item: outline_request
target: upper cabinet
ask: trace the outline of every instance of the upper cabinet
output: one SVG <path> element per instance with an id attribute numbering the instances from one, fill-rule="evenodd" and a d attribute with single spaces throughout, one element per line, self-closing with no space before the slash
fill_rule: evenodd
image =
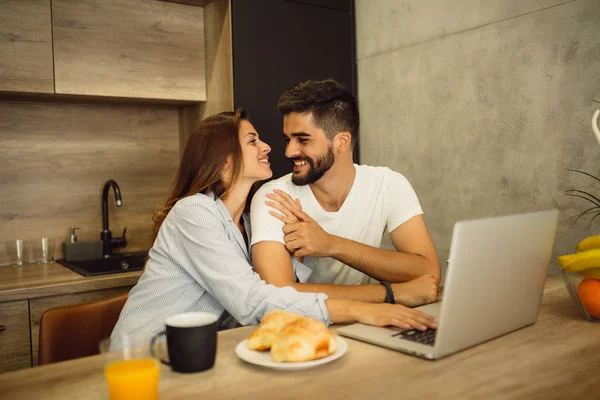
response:
<path id="1" fill-rule="evenodd" d="M 100 0 L 52 0 L 52 20 L 54 44 L 55 88 L 57 94 L 66 94 L 195 101 L 206 101 L 204 25 L 204 8 L 162 1 Z M 18 4 L 21 0 L 9 0 L 9 4 Z M 26 3 L 50 3 L 46 1 L 29 1 Z"/>
<path id="2" fill-rule="evenodd" d="M 43 93 L 54 93 L 52 47 L 51 17 L 50 0 L 1 0 L 0 5 L 0 91 L 30 92 Z"/>

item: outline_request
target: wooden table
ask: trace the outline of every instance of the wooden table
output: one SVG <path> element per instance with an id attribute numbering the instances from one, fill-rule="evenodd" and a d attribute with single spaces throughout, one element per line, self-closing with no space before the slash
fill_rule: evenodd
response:
<path id="1" fill-rule="evenodd" d="M 163 366 L 161 372 L 160 399 L 286 399 L 290 398 L 319 399 L 594 399 L 600 398 L 600 325 L 582 320 L 558 276 L 548 278 L 538 323 L 438 361 L 428 361 L 383 348 L 348 339 L 349 349 L 343 357 L 334 362 L 311 369 L 293 372 L 279 371 L 253 366 L 238 359 L 234 352 L 234 347 L 252 331 L 252 326 L 219 333 L 216 367 L 206 372 L 194 374 L 177 374 Z M 10 399 L 108 399 L 108 394 L 103 375 L 103 361 L 100 355 L 82 359 L 0 375 L 0 397 Z"/>

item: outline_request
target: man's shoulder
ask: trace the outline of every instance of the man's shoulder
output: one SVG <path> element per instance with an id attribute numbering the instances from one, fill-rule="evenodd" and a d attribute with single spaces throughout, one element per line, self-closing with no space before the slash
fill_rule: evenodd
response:
<path id="1" fill-rule="evenodd" d="M 270 192 L 274 189 L 279 189 L 288 192 L 294 191 L 296 187 L 292 181 L 292 175 L 291 173 L 281 177 L 267 182 L 262 185 L 255 194 L 263 196 Z"/>
<path id="2" fill-rule="evenodd" d="M 406 180 L 405 176 L 401 173 L 393 170 L 388 167 L 382 166 L 358 165 L 357 163 L 356 169 L 361 175 L 370 181 L 378 178 L 384 180 L 395 179 Z"/>

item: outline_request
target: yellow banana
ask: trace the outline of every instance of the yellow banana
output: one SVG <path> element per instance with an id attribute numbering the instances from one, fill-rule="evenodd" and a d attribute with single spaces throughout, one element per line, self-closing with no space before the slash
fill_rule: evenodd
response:
<path id="1" fill-rule="evenodd" d="M 559 265 L 564 269 L 566 269 L 566 265 L 568 265 L 578 253 L 574 254 L 564 255 L 558 257 L 557 260 Z"/>
<path id="2" fill-rule="evenodd" d="M 577 272 L 589 269 L 596 268 L 600 268 L 600 249 L 594 249 L 568 255 L 560 256 L 557 260 L 559 264 L 565 271 L 570 272 Z"/>
<path id="3" fill-rule="evenodd" d="M 593 249 L 600 249 L 600 235 L 595 235 L 582 240 L 577 244 L 576 249 L 579 252 L 581 252 Z"/>

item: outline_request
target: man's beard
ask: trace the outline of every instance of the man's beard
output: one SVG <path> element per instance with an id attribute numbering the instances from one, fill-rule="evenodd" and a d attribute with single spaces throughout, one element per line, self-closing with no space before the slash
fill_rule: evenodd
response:
<path id="1" fill-rule="evenodd" d="M 303 176 L 296 173 L 292 173 L 292 182 L 296 185 L 301 186 L 314 183 L 320 179 L 334 164 L 334 154 L 331 146 L 329 146 L 327 154 L 319 158 L 314 163 L 312 159 L 297 157 L 292 159 L 293 162 L 298 161 L 306 161 L 309 165 L 308 171 Z"/>

